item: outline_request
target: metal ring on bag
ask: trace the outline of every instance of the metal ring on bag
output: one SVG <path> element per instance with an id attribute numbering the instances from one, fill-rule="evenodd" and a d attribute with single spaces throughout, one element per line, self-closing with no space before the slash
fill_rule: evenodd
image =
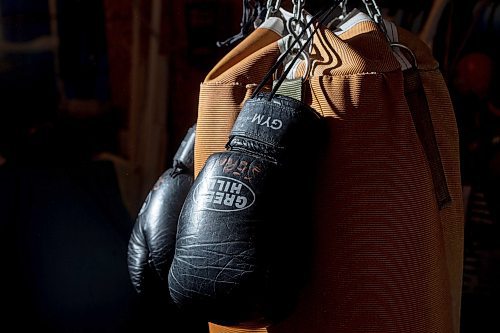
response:
<path id="1" fill-rule="evenodd" d="M 395 42 L 391 42 L 390 44 L 391 48 L 398 47 L 408 52 L 411 56 L 413 61 L 413 65 L 415 69 L 418 69 L 418 64 L 417 59 L 413 51 L 408 47 L 400 43 Z"/>

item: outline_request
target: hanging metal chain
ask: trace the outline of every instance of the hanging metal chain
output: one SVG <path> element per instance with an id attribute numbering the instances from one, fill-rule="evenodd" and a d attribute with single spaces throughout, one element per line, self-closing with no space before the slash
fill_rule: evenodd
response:
<path id="1" fill-rule="evenodd" d="M 277 12 L 281 6 L 281 0 L 268 0 L 267 3 L 267 7 L 266 20 Z"/>
<path id="2" fill-rule="evenodd" d="M 293 17 L 287 21 L 287 28 L 289 32 L 293 39 L 298 41 L 295 46 L 291 47 L 291 55 L 300 57 L 304 61 L 306 68 L 306 74 L 304 80 L 308 75 L 310 68 L 310 63 L 309 50 L 306 49 L 307 46 L 312 46 L 312 39 L 307 38 L 312 34 L 307 27 L 308 24 L 304 9 L 305 5 L 305 0 L 292 0 L 293 4 Z"/>
<path id="3" fill-rule="evenodd" d="M 383 18 L 379 8 L 375 0 L 363 0 L 363 2 L 365 6 L 369 16 L 375 21 L 381 30 L 385 35 L 388 39 L 387 30 L 383 21 Z"/>
<path id="4" fill-rule="evenodd" d="M 296 37 L 300 34 L 305 27 L 307 22 L 304 13 L 305 0 L 292 0 L 293 4 L 293 18 L 289 19 L 287 23 L 288 31 Z"/>
<path id="5" fill-rule="evenodd" d="M 373 19 L 383 33 L 392 49 L 393 48 L 398 48 L 404 50 L 411 56 L 412 60 L 412 65 L 414 68 L 418 68 L 418 64 L 417 59 L 413 51 L 408 47 L 400 43 L 392 41 L 389 35 L 381 13 L 379 8 L 375 0 L 363 0 L 363 4 L 364 3 L 369 16 Z"/>
<path id="6" fill-rule="evenodd" d="M 292 0 L 293 4 L 293 14 L 295 19 L 300 20 L 302 19 L 303 11 L 303 10 L 305 6 L 305 0 Z"/>

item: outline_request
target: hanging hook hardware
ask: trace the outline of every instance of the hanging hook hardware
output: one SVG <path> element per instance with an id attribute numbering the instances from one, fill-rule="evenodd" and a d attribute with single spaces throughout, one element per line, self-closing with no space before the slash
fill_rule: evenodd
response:
<path id="1" fill-rule="evenodd" d="M 281 0 L 268 0 L 266 8 L 267 6 L 266 20 L 271 17 L 276 15 L 275 14 L 279 11 L 279 9 L 281 6 Z"/>
<path id="2" fill-rule="evenodd" d="M 363 2 L 366 8 L 368 14 L 374 21 L 378 26 L 379 28 L 384 34 L 387 40 L 390 41 L 389 37 L 388 36 L 387 30 L 383 21 L 383 17 L 379 8 L 375 0 L 363 0 Z"/>

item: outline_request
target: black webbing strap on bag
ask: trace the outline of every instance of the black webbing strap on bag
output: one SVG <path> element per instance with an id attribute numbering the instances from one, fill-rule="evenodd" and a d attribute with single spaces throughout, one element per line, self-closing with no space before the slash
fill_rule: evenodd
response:
<path id="1" fill-rule="evenodd" d="M 451 202 L 451 198 L 435 134 L 435 132 L 427 99 L 417 68 L 412 68 L 403 71 L 405 88 L 405 95 L 412 117 L 415 128 L 429 165 L 434 186 L 434 190 L 438 206 L 440 210 Z"/>

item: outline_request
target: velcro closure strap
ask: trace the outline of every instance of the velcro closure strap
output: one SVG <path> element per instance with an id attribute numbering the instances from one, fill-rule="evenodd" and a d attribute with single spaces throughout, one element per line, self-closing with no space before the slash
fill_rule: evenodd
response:
<path id="1" fill-rule="evenodd" d="M 233 126 L 230 136 L 228 146 L 233 148 L 235 144 L 241 143 L 241 137 L 273 148 L 279 154 L 304 139 L 304 134 L 310 132 L 314 125 L 320 118 L 319 114 L 308 105 L 288 96 L 276 95 L 270 100 L 268 99 L 269 93 L 259 93 L 255 98 L 251 98 L 246 101 L 240 113 Z"/>

